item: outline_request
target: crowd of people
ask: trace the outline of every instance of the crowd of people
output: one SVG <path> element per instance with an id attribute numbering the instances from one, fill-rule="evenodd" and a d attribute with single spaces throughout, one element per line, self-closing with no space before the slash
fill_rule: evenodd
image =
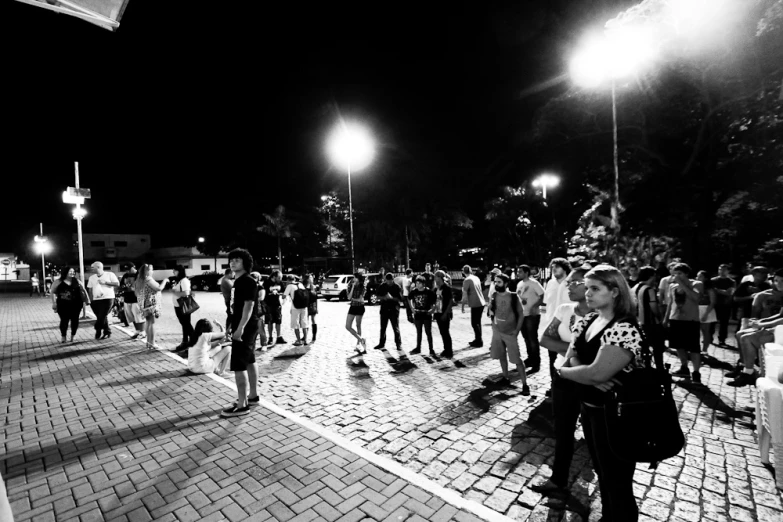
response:
<path id="1" fill-rule="evenodd" d="M 612 266 L 588 260 L 575 267 L 563 257 L 550 261 L 551 279 L 544 284 L 533 278 L 531 266 L 491 270 L 483 283 L 467 264 L 462 270 L 461 300 L 454 301 L 454 283 L 446 272 L 427 265 L 423 273 L 385 274 L 383 283 L 374 291 L 379 300 L 380 328 L 376 350 L 385 350 L 389 324 L 401 362 L 414 354 L 449 359 L 455 356 L 450 330 L 454 307 L 469 308 L 474 338 L 466 348 L 484 347 L 482 320 L 486 312 L 491 324 L 490 356 L 499 361 L 502 376 L 491 384 L 496 387 L 513 387 L 510 363 L 515 364 L 522 396 L 531 394 L 527 376 L 540 370 L 542 348 L 548 352 L 550 381 L 556 444 L 552 476 L 530 487 L 543 495 L 566 496 L 576 427 L 580 417 L 594 468 L 599 480 L 604 520 L 634 521 L 639 517 L 632 486 L 635 464 L 618 458 L 611 450 L 604 406 L 609 391 L 620 382 L 620 378 L 645 364 L 641 354 L 651 352 L 655 368 L 669 370 L 662 355 L 668 350 L 675 351 L 681 366 L 670 375 L 701 385 L 701 357 L 711 345 L 730 349 L 730 320 L 736 311 L 738 326 L 735 335 L 739 354 L 736 369 L 728 373 L 730 387 L 755 383 L 755 365 L 765 342 L 771 342 L 775 326 L 783 324 L 783 271 L 751 266 L 738 284 L 730 274 L 730 265 L 720 265 L 714 278 L 704 270 L 696 272 L 685 262 L 671 262 L 663 278 L 653 266 L 630 267 L 623 272 Z M 296 337 L 293 346 L 305 346 L 317 340 L 318 299 L 312 275 L 301 279 L 275 271 L 266 280 L 252 270 L 254 260 L 248 251 L 239 248 L 229 254 L 229 268 L 222 283 L 227 315 L 226 325 L 201 318 L 193 329 L 189 314 L 179 308 L 192 291 L 183 267 L 176 267 L 171 295 L 182 330 L 182 343 L 174 350 L 187 352 L 188 368 L 195 373 L 233 374 L 237 387 L 237 400 L 220 412 L 224 418 L 245 415 L 259 402 L 255 351 L 286 342 L 281 335 L 284 304 L 290 302 L 290 325 Z M 96 314 L 95 339 L 111 336 L 106 317 L 116 291 L 123 292 L 125 314 L 136 330 L 134 337 L 143 338 L 153 347 L 155 319 L 161 314 L 161 291 L 167 284 L 154 281 L 151 265 L 132 266 L 120 281 L 97 261 L 85 289 L 81 287 L 72 268 L 66 266 L 52 288 L 53 307 L 60 316 L 63 343 L 70 323 L 73 340 L 82 306 L 89 302 Z M 366 368 L 367 338 L 362 328 L 367 288 L 364 274 L 356 273 L 348 288 L 348 308 L 344 328 L 356 343 L 350 365 Z M 406 354 L 403 350 L 399 319 L 402 309 L 416 330 L 416 346 Z M 442 350 L 436 351 L 432 328 L 433 321 L 439 330 Z"/>

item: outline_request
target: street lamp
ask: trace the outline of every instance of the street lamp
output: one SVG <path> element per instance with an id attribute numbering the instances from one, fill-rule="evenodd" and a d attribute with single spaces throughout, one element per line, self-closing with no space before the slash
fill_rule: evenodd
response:
<path id="1" fill-rule="evenodd" d="M 373 140 L 366 129 L 359 125 L 341 120 L 330 136 L 327 142 L 327 151 L 333 164 L 348 172 L 350 237 L 352 272 L 355 273 L 355 261 L 352 207 L 351 177 L 352 171 L 360 170 L 368 165 L 372 161 L 375 151 Z"/>
<path id="2" fill-rule="evenodd" d="M 546 202 L 547 196 L 547 188 L 553 188 L 559 185 L 560 180 L 558 176 L 550 174 L 542 174 L 532 181 L 532 186 L 535 188 L 542 188 L 543 194 L 543 198 Z"/>
<path id="3" fill-rule="evenodd" d="M 41 282 L 43 286 L 44 294 L 46 296 L 46 279 L 45 258 L 45 254 L 51 252 L 51 245 L 43 234 L 42 227 L 42 223 L 39 223 L 40 229 L 40 235 L 33 236 L 35 244 L 34 247 L 37 253 L 40 253 L 42 265 L 42 273 Z"/>
<path id="4" fill-rule="evenodd" d="M 576 83 L 584 87 L 593 88 L 598 86 L 609 78 L 611 85 L 612 119 L 613 127 L 613 151 L 614 185 L 612 193 L 611 215 L 612 225 L 615 230 L 619 229 L 619 167 L 616 92 L 616 81 L 634 74 L 645 64 L 654 59 L 655 49 L 651 30 L 643 27 L 620 27 L 605 31 L 602 35 L 588 39 L 571 60 L 571 76 Z"/>

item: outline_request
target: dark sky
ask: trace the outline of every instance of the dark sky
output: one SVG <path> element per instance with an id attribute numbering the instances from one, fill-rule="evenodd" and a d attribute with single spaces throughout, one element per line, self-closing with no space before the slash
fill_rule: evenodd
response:
<path id="1" fill-rule="evenodd" d="M 93 190 L 84 231 L 151 233 L 156 244 L 177 240 L 176 210 L 188 204 L 198 227 L 200 220 L 232 219 L 250 209 L 251 213 L 269 212 L 280 203 L 293 208 L 317 205 L 319 194 L 345 184 L 345 176 L 331 170 L 323 152 L 324 135 L 340 114 L 368 121 L 381 146 L 375 165 L 353 179 L 359 190 L 371 195 L 373 167 L 405 154 L 435 170 L 465 176 L 483 176 L 520 142 L 537 108 L 567 87 L 567 81 L 539 91 L 536 86 L 565 74 L 568 52 L 586 29 L 598 27 L 629 1 L 571 0 L 467 2 L 287 2 L 274 5 L 264 2 L 187 2 L 131 0 L 116 34 L 81 21 L 14 2 L 0 5 L 0 41 L 5 51 L 3 70 L 4 159 L 0 169 L 6 219 L 0 231 L 0 250 L 6 249 L 38 223 L 70 229 L 74 224 L 59 194 L 73 182 L 73 159 L 81 160 L 81 184 Z M 464 205 L 475 214 L 497 186 L 487 186 L 483 194 L 465 194 Z"/>

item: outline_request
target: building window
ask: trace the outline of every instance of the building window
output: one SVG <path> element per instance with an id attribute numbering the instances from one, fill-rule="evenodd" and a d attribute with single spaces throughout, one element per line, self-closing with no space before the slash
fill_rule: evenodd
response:
<path id="1" fill-rule="evenodd" d="M 209 265 L 199 265 L 201 266 L 201 270 L 208 270 L 212 267 Z"/>
<path id="2" fill-rule="evenodd" d="M 91 247 L 105 247 L 105 241 L 91 241 L 90 244 Z"/>
<path id="3" fill-rule="evenodd" d="M 223 264 L 220 266 L 224 269 L 228 269 L 229 268 L 229 264 Z"/>
<path id="4" fill-rule="evenodd" d="M 126 247 L 128 246 L 128 242 L 126 241 L 114 241 L 114 246 L 117 247 Z"/>
<path id="5" fill-rule="evenodd" d="M 174 269 L 177 265 L 176 260 L 166 260 L 165 263 L 166 269 Z"/>

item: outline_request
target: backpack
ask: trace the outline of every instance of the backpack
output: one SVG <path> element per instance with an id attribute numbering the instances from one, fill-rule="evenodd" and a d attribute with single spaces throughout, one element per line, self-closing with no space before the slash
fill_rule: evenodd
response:
<path id="1" fill-rule="evenodd" d="M 293 294 L 293 304 L 294 308 L 299 309 L 307 308 L 310 300 L 310 292 L 300 284 L 299 284 Z"/>

